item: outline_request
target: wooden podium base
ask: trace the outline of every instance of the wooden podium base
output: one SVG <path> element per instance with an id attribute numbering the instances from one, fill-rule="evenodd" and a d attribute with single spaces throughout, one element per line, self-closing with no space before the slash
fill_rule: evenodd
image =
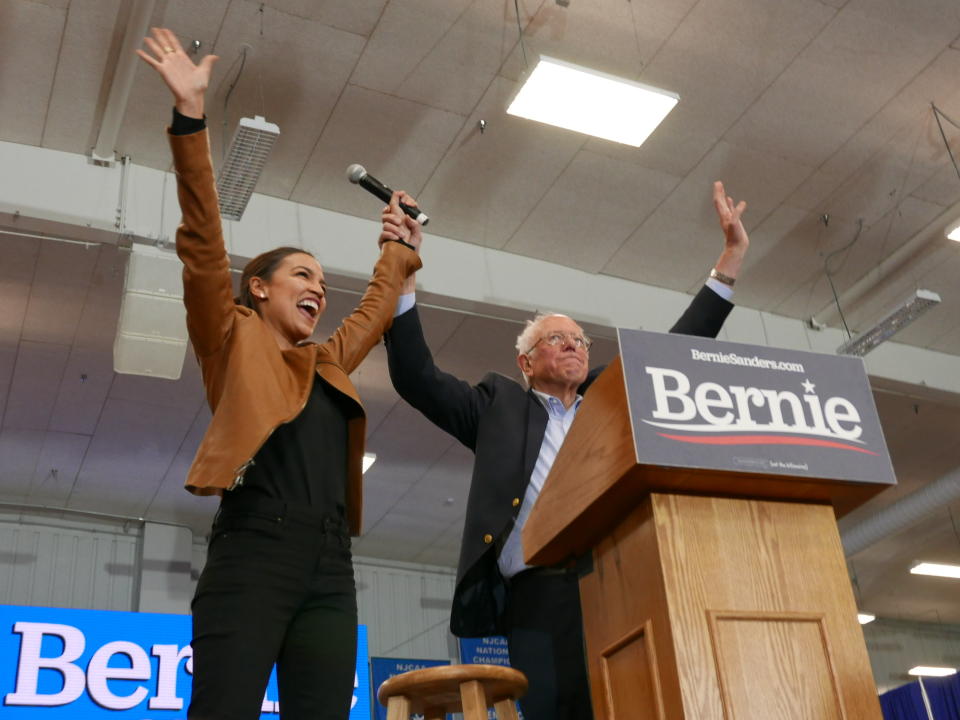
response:
<path id="1" fill-rule="evenodd" d="M 825 505 L 652 494 L 594 549 L 595 570 L 579 581 L 595 719 L 599 720 L 881 720 L 881 712 L 832 509 Z"/>

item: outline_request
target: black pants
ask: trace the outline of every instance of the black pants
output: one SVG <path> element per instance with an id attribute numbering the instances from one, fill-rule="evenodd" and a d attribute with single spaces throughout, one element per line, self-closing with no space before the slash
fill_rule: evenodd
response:
<path id="1" fill-rule="evenodd" d="M 525 720 L 589 720 L 593 718 L 585 656 L 581 610 L 577 576 L 575 572 L 560 573 L 535 569 L 521 573 L 509 583 L 504 619 L 507 627 L 507 635 L 511 666 L 523 672 L 529 680 L 529 692 L 519 701 Z"/>
<path id="2" fill-rule="evenodd" d="M 207 560 L 193 600 L 193 692 L 188 714 L 190 720 L 254 720 L 259 717 L 272 665 L 276 662 L 281 720 L 342 720 L 348 717 L 354 686 L 357 634 L 356 596 L 348 533 L 343 519 L 316 514 L 308 508 L 288 507 L 281 502 L 237 492 L 225 496 L 214 522 Z"/>

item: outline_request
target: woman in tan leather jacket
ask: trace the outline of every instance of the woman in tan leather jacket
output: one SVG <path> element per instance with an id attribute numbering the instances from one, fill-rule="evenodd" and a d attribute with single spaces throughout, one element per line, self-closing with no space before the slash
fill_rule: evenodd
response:
<path id="1" fill-rule="evenodd" d="M 286 720 L 347 718 L 353 693 L 357 615 L 349 539 L 361 528 L 361 471 L 366 418 L 349 376 L 391 323 L 401 282 L 421 265 L 409 223 L 397 209 L 397 194 L 385 216 L 396 210 L 396 241 L 381 240 L 381 253 L 361 303 L 325 343 L 307 343 L 326 304 L 323 269 L 312 255 L 297 248 L 279 248 L 253 259 L 244 270 L 238 299 L 233 297 L 204 119 L 204 97 L 215 56 L 208 56 L 195 66 L 169 30 L 154 29 L 138 54 L 160 74 L 175 98 L 174 120 L 169 130 L 183 220 L 177 231 L 177 252 L 182 261 L 187 324 L 213 416 L 185 482 L 190 492 L 222 496 L 211 534 L 207 561 L 193 600 L 193 688 L 189 720 L 258 718 L 272 666 L 277 665 L 281 717 Z"/>

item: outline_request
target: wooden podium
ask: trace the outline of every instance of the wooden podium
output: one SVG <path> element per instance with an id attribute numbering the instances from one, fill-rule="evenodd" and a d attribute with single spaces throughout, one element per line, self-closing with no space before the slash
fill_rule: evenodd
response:
<path id="1" fill-rule="evenodd" d="M 635 444 L 636 408 L 632 420 L 623 365 L 618 357 L 590 388 L 522 534 L 527 562 L 550 565 L 592 550 L 593 570 L 581 577 L 580 588 L 593 706 L 597 720 L 881 720 L 880 709 L 835 520 L 835 512 L 843 514 L 891 483 L 893 475 L 866 482 L 765 472 L 749 472 L 637 462 L 644 451 Z M 817 439 L 810 450 L 818 457 L 841 451 Z"/>

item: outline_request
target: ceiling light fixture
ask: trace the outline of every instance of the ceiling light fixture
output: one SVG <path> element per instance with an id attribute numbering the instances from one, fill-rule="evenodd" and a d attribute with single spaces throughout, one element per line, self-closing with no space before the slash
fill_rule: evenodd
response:
<path id="1" fill-rule="evenodd" d="M 873 614 L 867 613 L 858 613 L 857 617 L 859 624 L 864 625 L 874 621 L 877 617 Z"/>
<path id="2" fill-rule="evenodd" d="M 232 140 L 217 183 L 221 216 L 226 219 L 240 221 L 274 143 L 279 135 L 279 129 L 277 125 L 267 122 L 261 115 L 253 118 L 241 118 Z"/>
<path id="3" fill-rule="evenodd" d="M 362 466 L 362 473 L 365 474 L 370 467 L 374 464 L 377 458 L 376 454 L 370 453 L 364 453 L 363 457 Z"/>
<path id="4" fill-rule="evenodd" d="M 541 55 L 539 61 L 508 108 L 506 113 L 636 147 L 641 145 L 679 101 L 677 94 Z"/>
<path id="5" fill-rule="evenodd" d="M 868 330 L 848 340 L 837 348 L 837 354 L 860 356 L 864 355 L 908 325 L 932 307 L 940 303 L 941 299 L 937 293 L 929 290 L 918 289 L 908 299 Z"/>
<path id="6" fill-rule="evenodd" d="M 941 677 L 950 676 L 957 673 L 957 669 L 950 667 L 924 666 L 916 666 L 907 671 L 909 675 L 916 676 Z"/>
<path id="7" fill-rule="evenodd" d="M 960 579 L 960 566 L 956 565 L 925 562 L 919 562 L 910 569 L 910 574 L 926 575 L 931 576 Z"/>
<path id="8" fill-rule="evenodd" d="M 951 226 L 947 228 L 946 237 L 951 240 L 960 242 L 960 220 L 959 220 Z"/>

